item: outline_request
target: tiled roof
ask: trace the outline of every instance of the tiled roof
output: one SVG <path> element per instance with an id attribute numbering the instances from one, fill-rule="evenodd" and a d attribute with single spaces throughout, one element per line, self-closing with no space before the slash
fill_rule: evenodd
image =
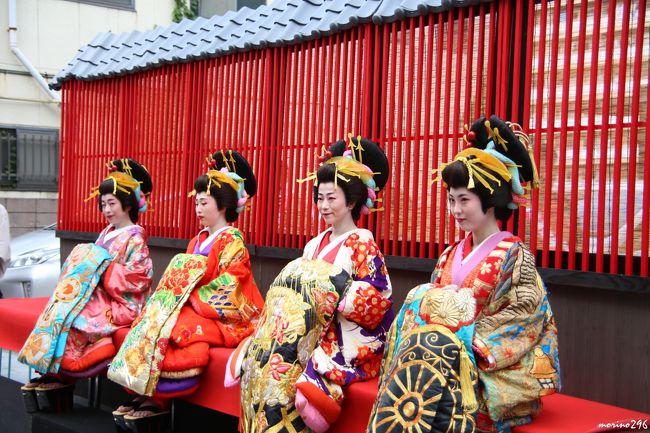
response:
<path id="1" fill-rule="evenodd" d="M 238 51 L 297 43 L 327 35 L 370 21 L 378 24 L 419 15 L 477 3 L 490 0 L 275 0 L 272 4 L 259 6 L 255 11 L 247 7 L 209 18 L 186 19 L 166 27 L 158 27 L 150 31 L 115 34 L 110 32 L 99 33 L 91 42 L 80 48 L 76 56 L 50 82 L 50 88 L 59 89 L 64 81 L 72 78 L 90 80 L 150 69 L 166 63 L 186 62 L 207 57 L 215 57 Z"/>

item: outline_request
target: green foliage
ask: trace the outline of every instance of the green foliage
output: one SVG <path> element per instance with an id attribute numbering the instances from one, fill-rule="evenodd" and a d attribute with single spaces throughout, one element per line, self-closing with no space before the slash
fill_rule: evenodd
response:
<path id="1" fill-rule="evenodd" d="M 180 22 L 185 18 L 194 19 L 198 16 L 199 8 L 199 0 L 190 0 L 189 7 L 187 1 L 188 0 L 175 0 L 175 4 L 174 8 L 172 12 L 172 20 L 175 22 Z"/>

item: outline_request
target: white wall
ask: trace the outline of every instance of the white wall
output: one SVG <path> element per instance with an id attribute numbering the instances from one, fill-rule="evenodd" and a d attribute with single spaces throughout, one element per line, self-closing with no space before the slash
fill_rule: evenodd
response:
<path id="1" fill-rule="evenodd" d="M 136 11 L 128 11 L 97 6 L 65 0 L 17 0 L 18 46 L 40 73 L 53 76 L 73 58 L 79 48 L 93 39 L 97 33 L 109 31 L 116 33 L 151 29 L 157 26 L 168 26 L 171 22 L 174 0 L 135 0 Z M 60 109 L 39 86 L 31 76 L 24 75 L 25 69 L 9 48 L 7 0 L 0 0 L 0 76 L 0 124 L 48 127 L 58 128 L 60 124 Z"/>

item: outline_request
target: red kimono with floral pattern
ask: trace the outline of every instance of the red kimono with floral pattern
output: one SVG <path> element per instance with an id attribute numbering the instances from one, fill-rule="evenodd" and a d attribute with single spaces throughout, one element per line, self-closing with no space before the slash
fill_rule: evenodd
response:
<path id="1" fill-rule="evenodd" d="M 253 279 L 249 254 L 240 231 L 228 226 L 210 235 L 207 230 L 203 230 L 191 240 L 186 252 L 190 254 L 200 254 L 208 257 L 206 273 L 190 295 L 189 300 L 182 308 L 171 334 L 161 369 L 163 378 L 179 379 L 197 376 L 208 362 L 210 347 L 236 347 L 241 340 L 253 332 L 264 303 L 263 298 Z"/>
<path id="2" fill-rule="evenodd" d="M 432 276 L 432 283 L 471 288 L 477 303 L 473 349 L 479 368 L 480 390 L 480 405 L 477 426 L 480 431 L 508 431 L 509 427 L 528 423 L 541 409 L 541 397 L 555 392 L 560 386 L 560 378 L 557 339 L 557 330 L 547 296 L 546 289 L 536 269 L 533 256 L 519 238 L 507 232 L 498 232 L 473 249 L 471 236 L 447 248 L 440 257 Z"/>

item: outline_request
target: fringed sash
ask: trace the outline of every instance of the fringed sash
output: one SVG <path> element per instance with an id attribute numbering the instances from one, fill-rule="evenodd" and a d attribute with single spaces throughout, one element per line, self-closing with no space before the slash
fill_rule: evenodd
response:
<path id="1" fill-rule="evenodd" d="M 207 258 L 199 255 L 187 254 L 178 254 L 170 262 L 157 287 L 130 331 L 119 351 L 113 360 L 108 372 L 108 378 L 124 386 L 141 395 L 153 396 L 161 373 L 160 366 L 165 356 L 168 341 L 181 309 L 187 300 L 195 286 L 203 276 L 206 270 Z"/>

